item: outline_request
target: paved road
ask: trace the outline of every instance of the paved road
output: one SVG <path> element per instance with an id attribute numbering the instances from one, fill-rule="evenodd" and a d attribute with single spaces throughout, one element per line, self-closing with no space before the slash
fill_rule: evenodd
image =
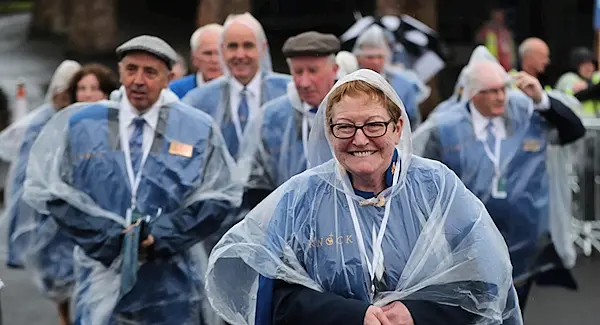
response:
<path id="1" fill-rule="evenodd" d="M 27 41 L 26 36 L 26 29 L 29 18 L 26 14 L 8 17 L 0 17 L 0 86 L 12 94 L 18 77 L 22 77 L 27 84 L 30 104 L 34 107 L 41 102 L 45 88 L 55 67 L 63 59 L 60 50 L 53 41 Z M 598 255 L 594 258 L 580 258 L 574 271 L 580 286 L 580 292 L 570 292 L 562 289 L 550 288 L 534 288 L 525 318 L 527 325 L 600 325 L 600 259 Z M 30 275 L 25 271 L 7 270 L 4 266 L 4 261 L 0 259 L 0 277 L 7 285 L 0 292 L 4 325 L 57 325 L 55 308 L 52 303 L 40 297 Z M 0 248 L 4 242 L 4 238 L 0 238 Z M 2 259 L 6 255 L 1 253 Z"/>

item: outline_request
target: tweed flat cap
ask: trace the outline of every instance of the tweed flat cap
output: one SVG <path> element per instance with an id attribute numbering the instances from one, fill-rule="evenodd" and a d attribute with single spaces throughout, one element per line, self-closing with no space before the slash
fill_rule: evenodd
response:
<path id="1" fill-rule="evenodd" d="M 121 45 L 116 49 L 116 53 L 119 60 L 123 58 L 128 52 L 146 52 L 155 56 L 166 63 L 170 70 L 177 61 L 177 54 L 171 46 L 163 40 L 157 37 L 146 35 L 141 36 L 135 37 Z"/>
<path id="2" fill-rule="evenodd" d="M 290 38 L 284 43 L 282 50 L 285 57 L 289 58 L 301 56 L 325 56 L 337 53 L 340 49 L 341 45 L 340 42 L 336 36 L 332 34 L 324 34 L 313 31 L 305 32 Z"/>

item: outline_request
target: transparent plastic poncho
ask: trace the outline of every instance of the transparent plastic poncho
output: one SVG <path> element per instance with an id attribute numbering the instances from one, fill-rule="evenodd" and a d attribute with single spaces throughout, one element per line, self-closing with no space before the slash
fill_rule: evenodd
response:
<path id="1" fill-rule="evenodd" d="M 464 89 L 461 100 L 432 115 L 413 136 L 416 154 L 430 158 L 428 143 L 431 137 L 448 138 L 448 134 L 438 135 L 438 125 L 453 125 L 452 138 L 460 139 L 456 149 L 441 148 L 442 151 L 456 151 L 461 168 L 458 177 L 485 203 L 499 207 L 497 203 L 489 203 L 497 199 L 490 178 L 496 168 L 498 174 L 504 174 L 506 170 L 513 170 L 515 174 L 507 177 L 519 177 L 514 184 L 514 191 L 508 194 L 508 203 L 524 207 L 523 202 L 539 207 L 527 213 L 529 220 L 520 219 L 522 229 L 526 228 L 525 224 L 537 224 L 538 229 L 532 229 L 530 238 L 508 246 L 521 247 L 539 245 L 538 241 L 545 232 L 549 232 L 553 244 L 565 267 L 569 268 L 574 266 L 577 255 L 574 246 L 574 231 L 572 223 L 572 196 L 569 178 L 572 173 L 577 144 L 559 145 L 556 131 L 550 130 L 543 118 L 535 110 L 533 101 L 520 90 L 513 87 L 514 79 L 500 67 L 495 58 L 490 55 L 488 50 L 480 46 L 474 52 L 459 81 Z M 510 133 L 499 146 L 501 152 L 497 167 L 492 167 L 491 159 L 483 150 L 475 151 L 466 149 L 474 147 L 473 127 L 467 128 L 459 127 L 463 122 L 472 120 L 467 106 L 472 97 L 480 91 L 489 88 L 490 83 L 496 85 L 503 83 L 507 86 L 505 112 L 502 118 Z M 573 97 L 557 91 L 546 91 L 546 95 L 561 102 L 575 112 L 581 111 L 581 104 Z M 547 200 L 535 200 L 536 194 L 547 181 Z M 516 279 L 523 279 L 538 271 L 533 270 L 529 272 L 517 272 Z M 462 165 L 469 161 L 473 162 L 473 157 L 481 157 L 476 165 Z M 515 263 L 524 264 L 530 263 L 517 256 Z M 488 69 L 483 73 L 478 73 L 476 69 Z M 528 152 L 532 157 L 522 160 Z M 540 168 L 545 168 L 545 173 L 539 173 Z M 511 235 L 505 234 L 509 243 Z M 540 183 L 536 187 L 532 182 Z"/>
<path id="2" fill-rule="evenodd" d="M 90 189 L 78 189 L 71 184 L 72 170 L 68 157 L 70 121 L 72 116 L 92 105 L 117 110 L 121 108 L 120 97 L 124 95 L 124 88 L 111 94 L 111 100 L 105 100 L 93 104 L 85 103 L 74 104 L 58 112 L 43 129 L 32 148 L 28 166 L 24 197 L 25 201 L 41 213 L 49 214 L 48 202 L 59 199 L 82 212 L 88 218 L 87 222 L 93 224 L 95 219 L 112 221 L 125 229 L 128 225 L 126 216 L 111 210 L 104 209 L 85 192 Z M 224 202 L 234 207 L 240 205 L 242 188 L 236 180 L 233 160 L 229 154 L 217 125 L 211 120 L 209 136 L 206 140 L 204 148 L 193 148 L 203 155 L 209 152 L 203 165 L 202 176 L 189 186 L 194 189 L 181 198 L 179 209 L 183 210 L 197 203 L 212 200 Z M 107 267 L 98 261 L 88 257 L 84 251 L 76 248 L 74 255 L 76 274 L 78 269 L 84 269 L 88 272 L 84 279 L 86 295 L 81 294 L 84 288 L 79 280 L 75 289 L 78 294 L 78 304 L 86 305 L 90 314 L 86 316 L 92 324 L 108 324 L 113 311 L 119 301 L 121 276 L 120 272 L 123 261 L 122 253 Z M 196 244 L 186 251 L 172 257 L 178 259 L 182 256 L 193 272 L 203 273 L 207 264 L 207 255 L 201 242 Z M 171 109 L 188 110 L 187 114 L 194 115 L 203 114 L 179 103 L 175 94 L 165 89 L 159 99 L 161 108 Z M 142 185 L 146 181 L 161 187 L 163 174 L 150 168 L 144 168 L 141 174 Z M 137 202 L 148 202 L 152 193 L 141 185 L 136 194 Z M 188 299 L 204 299 L 203 288 L 198 288 Z M 130 187 L 116 183 L 113 191 L 125 191 Z M 159 218 L 167 218 L 175 214 L 166 210 Z M 173 141 L 167 131 L 162 136 L 167 141 Z M 176 173 L 170 169 L 164 171 L 164 175 Z M 98 174 L 98 178 L 114 176 Z M 119 178 L 120 182 L 129 182 L 126 178 Z M 207 319 L 218 320 L 209 314 Z M 207 304 L 202 310 L 210 311 Z M 114 165 L 119 168 L 118 159 Z M 170 191 L 180 191 L 173 187 Z M 169 285 L 157 283 L 157 286 Z"/>
<path id="3" fill-rule="evenodd" d="M 43 295 L 56 301 L 64 301 L 71 296 L 73 284 L 72 259 L 73 253 L 73 244 L 58 232 L 56 223 L 48 216 L 41 215 L 23 200 L 24 184 L 26 177 L 26 169 L 31 147 L 43 127 L 51 118 L 56 111 L 52 105 L 47 104 L 34 111 L 16 123 L 30 122 L 16 159 L 11 165 L 5 193 L 5 212 L 0 221 L 0 228 L 7 233 L 0 236 L 2 240 L 0 247 L 8 243 L 8 262 L 14 265 L 23 265 L 34 274 L 34 280 Z"/>
<path id="4" fill-rule="evenodd" d="M 512 270 L 506 245 L 483 205 L 449 169 L 439 163 L 412 156 L 411 131 L 402 103 L 390 85 L 378 74 L 369 70 L 359 70 L 338 81 L 334 89 L 348 81 L 363 80 L 380 90 L 402 109 L 403 126 L 400 141 L 396 146 L 399 158 L 395 169 L 393 185 L 377 196 L 377 202 L 385 202 L 378 207 L 355 194 L 348 176 L 334 156 L 329 138 L 329 129 L 324 117 L 329 95 L 320 106 L 310 137 L 309 163 L 314 167 L 294 177 L 282 185 L 228 232 L 215 247 L 210 256 L 206 284 L 209 301 L 218 314 L 231 324 L 254 324 L 259 275 L 301 285 L 320 292 L 331 291 L 346 297 L 353 296 L 379 306 L 403 299 L 425 300 L 462 308 L 478 316 L 477 324 L 501 324 L 505 319 L 514 324 L 522 324 L 511 277 Z M 368 292 L 372 284 L 372 274 L 380 274 L 383 268 L 389 274 L 387 289 L 372 297 Z M 468 290 L 469 284 L 485 283 L 485 290 Z"/>

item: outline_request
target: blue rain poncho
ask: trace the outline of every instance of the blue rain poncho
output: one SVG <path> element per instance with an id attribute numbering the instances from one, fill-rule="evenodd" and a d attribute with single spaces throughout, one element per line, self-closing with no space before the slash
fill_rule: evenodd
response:
<path id="1" fill-rule="evenodd" d="M 26 216 L 19 219 L 18 215 L 36 212 L 21 200 L 23 192 L 23 184 L 25 180 L 25 171 L 30 149 L 44 124 L 51 118 L 55 111 L 54 107 L 50 104 L 45 104 L 31 112 L 25 117 L 14 123 L 0 134 L 0 150 L 3 160 L 10 162 L 5 188 L 4 212 L 0 220 L 0 227 L 2 231 L 0 247 L 3 254 L 7 254 L 7 264 L 13 266 L 23 266 L 23 256 L 28 245 L 29 241 L 25 242 L 21 241 L 18 246 L 16 239 L 25 234 L 28 238 L 30 233 L 36 226 L 32 225 L 25 225 L 22 221 L 31 218 Z"/>
<path id="2" fill-rule="evenodd" d="M 0 220 L 0 229 L 7 232 L 0 235 L 3 242 L 0 246 L 8 245 L 8 255 L 7 264 L 11 266 L 25 266 L 35 274 L 34 279 L 43 294 L 55 300 L 63 301 L 70 296 L 72 289 L 72 254 L 74 245 L 58 232 L 54 238 L 48 238 L 44 241 L 38 239 L 47 231 L 55 232 L 56 226 L 48 216 L 39 214 L 22 200 L 24 182 L 26 178 L 26 168 L 31 147 L 43 127 L 50 119 L 56 111 L 53 102 L 54 96 L 67 90 L 70 80 L 81 67 L 79 63 L 69 60 L 64 60 L 56 69 L 53 75 L 45 97 L 46 103 L 32 111 L 25 117 L 12 124 L 0 134 L 0 156 L 5 160 L 11 162 L 5 188 L 5 212 Z"/>
<path id="3" fill-rule="evenodd" d="M 230 152 L 233 157 L 237 159 L 240 155 L 238 153 L 240 145 L 244 138 L 254 138 L 258 141 L 258 135 L 249 133 L 246 129 L 242 129 L 238 115 L 234 113 L 230 101 L 230 81 L 233 76 L 223 60 L 222 48 L 226 31 L 233 23 L 241 23 L 246 25 L 255 32 L 256 44 L 265 44 L 264 51 L 261 51 L 259 75 L 261 79 L 261 96 L 260 105 L 285 94 L 287 85 L 291 80 L 290 76 L 273 72 L 269 49 L 265 34 L 260 23 L 250 15 L 246 14 L 230 16 L 224 25 L 224 31 L 219 43 L 220 61 L 225 75 L 188 92 L 182 101 L 211 115 L 220 127 Z"/>
<path id="4" fill-rule="evenodd" d="M 161 93 L 157 125 L 150 152 L 142 161 L 139 174 L 133 175 L 126 143 L 120 137 L 119 112 L 126 98 L 123 88 L 111 96 L 111 100 L 90 104 L 76 104 L 56 114 L 43 130 L 33 146 L 27 170 L 24 199 L 41 213 L 50 213 L 60 227 L 78 246 L 74 253 L 76 282 L 76 324 L 111 324 L 117 319 L 125 319 L 136 324 L 199 324 L 204 297 L 202 273 L 206 265 L 202 258 L 205 253 L 200 241 L 218 229 L 227 211 L 240 203 L 242 189 L 234 180 L 234 163 L 228 152 L 218 128 L 209 116 L 181 103 L 172 92 L 165 90 Z M 139 262 L 128 258 L 138 256 L 139 242 L 129 240 L 130 234 L 137 234 L 144 239 L 149 233 L 154 237 L 153 258 L 141 256 Z M 123 238 L 122 233 L 135 215 L 141 215 L 146 224 L 143 231 L 139 226 Z"/>
<path id="5" fill-rule="evenodd" d="M 396 147 L 398 153 L 392 185 L 374 199 L 367 200 L 355 194 L 348 175 L 334 157 L 328 138 L 329 130 L 325 120 L 327 97 L 320 107 L 309 140 L 309 163 L 315 167 L 293 177 L 282 185 L 228 232 L 215 247 L 210 256 L 206 284 L 209 300 L 216 311 L 230 324 L 266 324 L 271 307 L 267 302 L 269 293 L 258 289 L 268 287 L 263 283 L 276 279 L 322 292 L 332 292 L 340 296 L 383 306 L 397 300 L 423 300 L 461 308 L 474 314 L 478 324 L 522 324 L 511 276 L 512 270 L 506 245 L 483 205 L 448 168 L 437 162 L 412 156 L 411 132 L 408 122 L 404 124 L 400 141 Z M 381 90 L 402 109 L 402 120 L 409 121 L 395 90 L 378 74 L 369 70 L 360 70 L 341 79 L 334 88 L 351 80 L 363 80 Z M 376 276 L 380 279 L 383 273 L 386 278 L 385 285 L 376 297 L 371 294 L 372 279 Z M 483 284 L 483 290 L 470 290 L 476 284 Z M 374 207 L 373 201 L 383 203 Z"/>
<path id="6" fill-rule="evenodd" d="M 247 187 L 265 189 L 272 191 L 295 175 L 307 170 L 307 160 L 309 149 L 308 139 L 316 114 L 316 109 L 310 109 L 304 106 L 292 81 L 287 86 L 287 94 L 267 103 L 262 110 L 265 117 L 252 119 L 247 127 L 251 132 L 260 134 L 260 142 L 250 138 L 244 139 L 243 146 L 244 150 L 241 158 L 238 162 L 241 171 L 246 169 L 242 166 L 253 166 Z"/>
<path id="7" fill-rule="evenodd" d="M 74 243 L 58 229 L 57 225 L 49 215 L 39 213 L 23 200 L 23 195 L 26 172 L 30 151 L 37 137 L 44 126 L 51 118 L 56 111 L 51 105 L 45 105 L 35 112 L 36 116 L 32 120 L 26 134 L 17 159 L 11 167 L 9 193 L 7 193 L 7 216 L 9 223 L 9 258 L 8 262 L 13 265 L 22 261 L 26 268 L 33 272 L 36 285 L 45 296 L 59 302 L 64 301 L 71 297 L 74 283 L 73 264 L 73 255 Z M 28 120 L 29 116 L 23 119 Z"/>
<path id="8" fill-rule="evenodd" d="M 570 170 L 569 153 L 574 148 L 558 146 L 556 133 L 548 122 L 534 108 L 533 101 L 518 89 L 507 89 L 506 96 L 505 112 L 502 118 L 505 124 L 507 133 L 504 139 L 497 138 L 495 147 L 490 147 L 475 136 L 469 99 L 483 88 L 485 83 L 466 76 L 464 80 L 464 100 L 432 115 L 413 136 L 416 154 L 424 157 L 441 161 L 456 173 L 465 185 L 483 202 L 506 241 L 512 258 L 514 282 L 525 281 L 534 275 L 561 265 L 556 265 L 561 261 L 538 260 L 540 252 L 549 244 L 548 235 L 565 267 L 573 267 L 576 257 L 573 242 L 571 199 L 570 189 L 566 186 Z M 546 94 L 570 107 L 578 105 L 576 101 L 556 92 Z M 502 70 L 500 78 L 506 79 L 507 88 L 512 79 Z M 470 74 L 472 66 L 468 66 L 466 74 Z M 475 59 L 471 64 L 482 61 Z M 496 72 L 490 71 L 487 76 Z"/>

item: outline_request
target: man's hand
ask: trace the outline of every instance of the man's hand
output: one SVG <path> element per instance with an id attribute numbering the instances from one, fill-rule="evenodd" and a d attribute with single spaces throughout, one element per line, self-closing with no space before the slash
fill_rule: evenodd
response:
<path id="1" fill-rule="evenodd" d="M 364 325 L 393 325 L 384 313 L 384 312 L 381 307 L 371 306 L 367 309 L 364 320 Z"/>
<path id="2" fill-rule="evenodd" d="M 519 71 L 515 77 L 515 85 L 534 101 L 534 103 L 539 104 L 542 100 L 544 91 L 538 79 L 534 77 L 523 71 Z"/>
<path id="3" fill-rule="evenodd" d="M 414 325 L 414 322 L 410 313 L 410 312 L 404 304 L 400 302 L 396 301 L 383 307 L 382 309 L 385 315 L 393 325 Z"/>
<path id="4" fill-rule="evenodd" d="M 141 247 L 144 248 L 150 247 L 150 246 L 154 244 L 154 239 L 152 235 L 148 235 L 148 237 L 141 243 Z"/>

